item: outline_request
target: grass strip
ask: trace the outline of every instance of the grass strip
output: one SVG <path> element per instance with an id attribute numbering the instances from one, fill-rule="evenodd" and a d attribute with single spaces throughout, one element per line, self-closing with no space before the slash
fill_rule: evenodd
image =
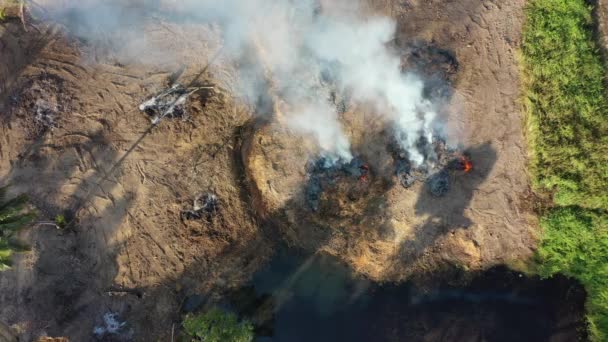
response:
<path id="1" fill-rule="evenodd" d="M 605 79 L 606 69 L 594 35 L 595 26 L 592 9 L 585 0 L 530 0 L 526 7 L 526 22 L 523 35 L 522 56 L 524 103 L 527 115 L 527 135 L 531 153 L 530 166 L 534 191 L 543 197 L 551 198 L 550 209 L 541 216 L 543 238 L 538 250 L 538 272 L 546 278 L 559 272 L 575 278 L 585 286 L 588 294 L 586 308 L 591 338 L 596 341 L 608 341 L 608 105 Z"/>
<path id="2" fill-rule="evenodd" d="M 537 191 L 547 191 L 552 193 L 554 202 L 559 205 L 578 205 L 583 207 L 608 209 L 608 104 L 604 83 L 606 72 L 593 34 L 594 26 L 591 9 L 584 0 L 530 0 L 526 9 L 527 19 L 524 31 L 522 48 L 524 69 L 525 106 L 528 113 L 528 133 L 532 149 L 531 166 L 534 177 L 533 184 Z"/>
<path id="3" fill-rule="evenodd" d="M 554 274 L 559 273 L 578 279 L 585 287 L 588 296 L 586 304 L 586 310 L 590 336 L 596 341 L 608 341 L 608 215 L 604 212 L 598 212 L 578 207 L 560 207 L 552 210 L 541 218 L 541 226 L 544 232 L 541 245 L 537 253 L 539 261 L 538 271 L 542 277 L 549 277 Z"/>

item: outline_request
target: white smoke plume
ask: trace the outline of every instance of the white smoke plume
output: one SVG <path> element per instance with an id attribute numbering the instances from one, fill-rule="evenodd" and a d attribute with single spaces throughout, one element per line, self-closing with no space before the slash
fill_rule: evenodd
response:
<path id="1" fill-rule="evenodd" d="M 134 27 L 157 9 L 171 9 L 170 20 L 188 20 L 218 25 L 222 31 L 225 53 L 237 59 L 254 54 L 257 64 L 243 63 L 241 78 L 243 82 L 242 95 L 253 102 L 268 95 L 269 90 L 287 104 L 284 118 L 290 128 L 302 134 L 315 137 L 322 152 L 332 160 L 349 161 L 352 157 L 349 141 L 341 126 L 336 106 L 330 100 L 332 92 L 347 93 L 355 100 L 373 104 L 378 113 L 394 126 L 397 140 L 415 164 L 424 163 L 424 158 L 414 145 L 423 136 L 431 141 L 431 126 L 436 117 L 433 104 L 423 96 L 424 83 L 418 76 L 401 72 L 400 57 L 392 53 L 388 46 L 395 34 L 396 24 L 391 18 L 365 18 L 354 11 L 325 11 L 317 0 L 142 0 L 134 1 L 72 0 L 57 0 L 59 17 L 63 20 L 69 19 L 68 27 L 94 41 L 97 27 L 115 30 L 138 46 L 136 50 L 145 53 L 154 46 L 143 47 Z M 349 8 L 357 8 L 359 0 L 349 1 Z M 130 46 L 122 40 L 120 47 Z"/>

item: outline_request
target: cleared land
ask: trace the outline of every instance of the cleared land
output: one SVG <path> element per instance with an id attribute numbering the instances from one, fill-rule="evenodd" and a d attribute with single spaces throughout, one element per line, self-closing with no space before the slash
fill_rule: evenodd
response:
<path id="1" fill-rule="evenodd" d="M 206 75 L 199 82 L 214 85 L 214 92 L 195 95 L 189 106 L 191 121 L 165 121 L 135 148 L 116 174 L 104 176 L 150 125 L 149 118 L 137 111 L 139 103 L 163 88 L 181 67 L 176 63 L 121 62 L 106 58 L 104 51 L 71 36 L 65 28 L 48 22 L 34 22 L 35 29 L 24 32 L 18 19 L 0 25 L 0 46 L 3 62 L 0 66 L 0 184 L 14 183 L 13 192 L 26 192 L 47 220 L 85 205 L 77 214 L 79 229 L 60 231 L 52 227 L 38 227 L 20 234 L 32 245 L 32 253 L 16 257 L 14 269 L 0 274 L 0 319 L 16 327 L 22 337 L 28 340 L 44 333 L 69 336 L 76 341 L 86 340 L 107 310 L 120 313 L 142 340 L 168 340 L 173 324 L 180 321 L 179 308 L 190 294 L 203 292 L 215 297 L 243 284 L 272 252 L 272 244 L 287 239 L 285 233 L 273 230 L 252 204 L 240 158 L 243 134 L 255 113 L 232 97 L 237 77 L 231 60 L 225 55 L 215 64 L 214 76 Z M 421 202 L 421 213 L 411 213 L 418 200 L 417 192 L 392 194 L 393 208 L 411 210 L 395 213 L 394 235 L 363 234 L 347 247 L 337 235 L 334 252 L 360 272 L 380 280 L 404 279 L 413 270 L 433 270 L 447 262 L 475 270 L 531 256 L 538 243 L 526 167 L 526 142 L 521 129 L 521 113 L 517 102 L 520 92 L 516 52 L 520 46 L 524 1 L 386 1 L 370 1 L 369 14 L 385 13 L 398 21 L 397 45 L 420 41 L 451 51 L 461 67 L 454 79 L 453 115 L 448 118 L 466 147 L 488 146 L 492 153 L 478 153 L 474 174 L 458 186 L 443 208 L 427 198 Z M 541 141 L 540 133 L 550 134 L 572 120 L 585 139 L 596 137 L 594 117 L 583 123 L 571 111 L 582 107 L 589 115 L 605 106 L 594 98 L 601 90 L 601 65 L 580 72 L 593 87 L 562 102 L 566 119 L 550 119 L 552 129 L 530 135 L 532 144 L 548 151 L 534 161 L 537 188 L 561 186 L 560 204 L 585 199 L 589 208 L 602 208 L 603 196 L 598 187 L 605 177 L 589 168 L 602 161 L 600 155 L 588 162 L 579 155 L 590 150 L 588 140 L 574 143 L 564 156 L 578 158 L 569 174 L 552 156 L 560 139 Z M 594 296 L 590 301 L 590 321 L 601 323 L 602 287 L 585 267 L 603 267 L 601 261 L 590 263 L 580 252 L 583 245 L 592 247 L 593 254 L 605 249 L 591 237 L 602 234 L 601 212 L 589 214 L 580 208 L 551 211 L 545 218 L 546 238 L 539 255 L 544 259 L 543 275 L 559 271 L 580 276 Z M 222 44 L 220 34 L 207 24 L 166 22 L 155 17 L 141 29 L 164 50 L 171 51 L 187 66 L 180 77 L 188 83 L 203 69 Z M 209 221 L 183 221 L 179 211 L 192 205 L 194 195 L 210 190 L 220 197 L 221 213 Z M 561 86 L 552 79 L 546 88 L 539 84 L 530 95 L 529 109 L 538 127 L 546 114 L 537 109 L 552 102 Z M 571 39 L 591 44 L 589 11 L 579 6 L 570 16 L 580 16 L 565 25 L 573 30 Z M 53 129 L 44 128 L 33 115 L 41 97 L 53 115 Z M 553 76 L 566 79 L 564 71 L 538 71 L 539 78 L 527 77 L 526 86 Z M 528 33 L 551 24 L 539 18 L 530 21 Z M 591 47 L 586 56 L 581 62 L 601 63 Z M 576 187 L 571 184 L 589 173 L 592 181 Z M 543 36 L 527 35 L 528 48 Z M 395 253 L 405 240 L 407 258 Z M 326 247 L 305 236 L 315 250 Z M 562 251 L 577 238 L 571 255 Z M 554 37 L 542 45 L 564 44 Z M 257 145 L 268 155 L 271 147 Z M 577 68 L 576 63 L 555 66 Z M 396 264 L 384 265 L 396 255 Z M 541 100 L 533 107 L 535 96 Z"/>

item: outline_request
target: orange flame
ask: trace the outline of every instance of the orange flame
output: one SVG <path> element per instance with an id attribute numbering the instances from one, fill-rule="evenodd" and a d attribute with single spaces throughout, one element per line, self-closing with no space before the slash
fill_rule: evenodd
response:
<path id="1" fill-rule="evenodd" d="M 364 164 L 360 166 L 361 174 L 359 178 L 359 181 L 363 182 L 367 182 L 368 180 L 369 166 L 366 164 Z"/>
<path id="2" fill-rule="evenodd" d="M 461 157 L 461 161 L 464 172 L 468 173 L 469 172 L 472 170 L 473 166 L 472 162 L 467 158 L 467 157 L 463 156 Z"/>

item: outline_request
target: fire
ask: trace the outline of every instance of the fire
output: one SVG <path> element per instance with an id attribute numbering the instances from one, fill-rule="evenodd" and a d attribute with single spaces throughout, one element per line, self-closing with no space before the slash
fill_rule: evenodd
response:
<path id="1" fill-rule="evenodd" d="M 368 180 L 369 166 L 366 164 L 364 164 L 360 166 L 360 170 L 361 174 L 359 178 L 359 181 L 363 182 L 367 182 Z"/>
<path id="2" fill-rule="evenodd" d="M 460 161 L 461 161 L 462 169 L 463 171 L 467 173 L 471 171 L 473 167 L 473 165 L 471 161 L 465 156 L 461 156 Z"/>

